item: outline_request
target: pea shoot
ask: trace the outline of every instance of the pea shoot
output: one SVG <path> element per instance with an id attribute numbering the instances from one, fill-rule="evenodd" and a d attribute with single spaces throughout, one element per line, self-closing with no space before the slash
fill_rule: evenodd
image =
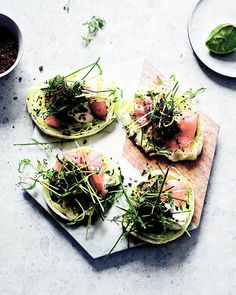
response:
<path id="1" fill-rule="evenodd" d="M 20 175 L 25 176 L 25 171 L 26 167 L 31 167 L 35 173 L 26 176 L 26 180 L 22 177 L 20 184 L 27 190 L 31 190 L 35 188 L 38 183 L 42 186 L 45 200 L 50 208 L 59 216 L 66 220 L 70 225 L 80 223 L 86 223 L 89 228 L 92 222 L 97 218 L 104 220 L 107 211 L 111 206 L 115 199 L 119 197 L 120 190 L 119 187 L 119 182 L 116 178 L 115 172 L 115 168 L 111 167 L 111 172 L 108 167 L 107 170 L 103 171 L 99 168 L 90 169 L 88 162 L 85 160 L 79 165 L 74 162 L 65 152 L 56 156 L 56 163 L 53 169 L 50 167 L 46 159 L 38 160 L 34 163 L 29 159 L 24 159 L 20 161 L 18 171 Z M 106 185 L 106 195 L 102 195 L 92 180 L 93 176 L 101 173 L 109 174 L 111 183 Z M 83 154 L 81 154 L 82 160 L 85 156 L 85 148 Z M 104 157 L 103 161 L 106 161 Z"/>
<path id="2" fill-rule="evenodd" d="M 188 235 L 187 227 L 191 220 L 193 212 L 193 198 L 191 185 L 189 183 L 189 189 L 183 192 L 183 198 L 180 198 L 173 193 L 181 191 L 174 186 L 167 185 L 170 179 L 187 183 L 187 180 L 181 176 L 170 171 L 169 169 L 165 170 L 154 170 L 148 166 L 148 172 L 145 179 L 130 189 L 127 189 L 122 182 L 122 176 L 120 176 L 121 186 L 125 200 L 127 204 L 126 208 L 118 207 L 123 213 L 119 217 L 115 216 L 113 222 L 121 221 L 123 226 L 123 231 L 110 251 L 109 254 L 112 252 L 120 240 L 125 237 L 128 238 L 132 235 L 151 243 L 163 243 L 178 237 L 186 231 Z M 183 219 L 179 221 L 180 214 Z"/>

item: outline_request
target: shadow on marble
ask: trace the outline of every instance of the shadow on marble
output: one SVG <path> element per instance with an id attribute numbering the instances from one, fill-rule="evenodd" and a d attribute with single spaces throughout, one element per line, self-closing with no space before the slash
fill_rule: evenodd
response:
<path id="1" fill-rule="evenodd" d="M 113 254 L 109 256 L 96 259 L 90 262 L 93 267 L 98 271 L 103 271 L 114 267 L 118 269 L 126 264 L 140 262 L 147 268 L 153 267 L 157 268 L 170 267 L 177 264 L 181 264 L 187 257 L 191 256 L 191 253 L 197 245 L 199 231 L 198 229 L 191 233 L 191 238 L 186 235 L 181 237 L 177 240 L 164 245 L 157 245 L 145 244 L 141 246 Z"/>
<path id="2" fill-rule="evenodd" d="M 232 90 L 236 90 L 236 78 L 233 78 L 229 77 L 219 74 L 206 66 L 196 55 L 194 52 L 194 56 L 196 60 L 196 61 L 201 69 L 205 75 L 216 83 L 223 87 L 228 88 Z"/>
<path id="3" fill-rule="evenodd" d="M 77 243 L 72 236 L 70 236 L 66 230 L 58 224 L 40 204 L 30 196 L 30 194 L 25 191 L 23 191 L 23 195 L 24 199 L 30 203 L 33 207 L 35 211 L 36 209 L 40 214 L 44 215 L 43 216 L 56 230 L 66 238 L 71 245 L 72 247 L 76 248 L 85 259 L 92 259 L 90 255 Z"/>
<path id="4" fill-rule="evenodd" d="M 19 78 L 20 68 L 18 68 L 4 77 L 0 78 L 0 91 L 1 89 L 0 98 L 0 128 L 2 127 L 3 128 L 7 125 L 12 123 L 16 121 L 17 116 L 21 116 L 21 112 L 19 112 L 19 105 L 18 101 L 19 97 L 19 87 L 21 87 L 21 83 L 18 78 Z"/>
<path id="5" fill-rule="evenodd" d="M 161 245 L 157 245 L 145 244 L 119 252 L 113 253 L 108 256 L 106 256 L 94 259 L 64 230 L 30 195 L 26 192 L 23 192 L 23 195 L 26 201 L 27 201 L 54 226 L 55 229 L 68 241 L 71 246 L 77 250 L 79 255 L 80 255 L 98 272 L 107 270 L 111 268 L 116 268 L 118 269 L 123 266 L 130 263 L 134 263 L 138 261 L 143 263 L 144 266 L 149 267 L 170 267 L 171 265 L 180 264 L 191 255 L 191 253 L 195 248 L 197 244 L 200 232 L 199 228 L 191 233 L 191 238 L 186 235 L 182 236 L 177 240 L 167 244 Z"/>

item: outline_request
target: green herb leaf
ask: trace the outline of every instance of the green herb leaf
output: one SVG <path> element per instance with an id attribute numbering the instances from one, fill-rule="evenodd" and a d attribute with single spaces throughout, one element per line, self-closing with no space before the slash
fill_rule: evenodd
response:
<path id="1" fill-rule="evenodd" d="M 106 25 L 106 21 L 103 19 L 99 17 L 93 16 L 90 21 L 85 22 L 83 25 L 87 27 L 87 31 L 88 31 L 86 35 L 84 36 L 82 36 L 82 40 L 83 40 L 86 46 L 91 42 L 93 38 L 99 30 L 104 29 L 102 28 Z"/>
<path id="2" fill-rule="evenodd" d="M 19 162 L 18 171 L 19 173 L 23 173 L 23 169 L 26 167 L 24 166 L 31 165 L 31 160 L 29 159 L 23 159 Z"/>
<path id="3" fill-rule="evenodd" d="M 208 47 L 209 51 L 214 53 L 217 54 L 223 55 L 235 52 L 236 48 L 236 27 L 233 25 L 228 23 L 226 24 L 222 24 L 213 29 L 206 41 L 206 46 Z"/>
<path id="4" fill-rule="evenodd" d="M 88 46 L 91 41 L 92 41 L 92 37 L 88 34 L 86 36 L 82 36 L 82 38 L 86 46 Z"/>
<path id="5" fill-rule="evenodd" d="M 35 188 L 37 183 L 37 182 L 35 179 L 32 183 L 28 183 L 20 181 L 19 184 L 20 185 L 22 186 L 24 190 L 31 190 Z"/>

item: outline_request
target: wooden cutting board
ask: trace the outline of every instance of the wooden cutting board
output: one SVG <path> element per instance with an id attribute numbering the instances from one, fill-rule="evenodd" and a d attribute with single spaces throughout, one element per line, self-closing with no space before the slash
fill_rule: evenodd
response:
<path id="1" fill-rule="evenodd" d="M 200 221 L 209 179 L 212 165 L 216 148 L 219 131 L 219 126 L 210 118 L 206 114 L 201 114 L 202 120 L 202 125 L 204 132 L 204 141 L 202 153 L 195 161 L 185 161 L 174 163 L 163 157 L 159 156 L 153 158 L 149 158 L 142 153 L 139 148 L 136 147 L 130 139 L 126 138 L 126 139 L 123 151 L 123 155 L 128 161 L 132 165 L 141 172 L 145 169 L 147 164 L 155 168 L 159 168 L 158 164 L 162 167 L 170 166 L 175 168 L 191 182 L 193 186 L 195 202 L 195 208 L 192 223 L 193 228 L 198 227 Z M 140 87 L 151 85 L 159 79 L 163 77 L 152 64 L 145 60 L 142 71 L 140 82 Z"/>

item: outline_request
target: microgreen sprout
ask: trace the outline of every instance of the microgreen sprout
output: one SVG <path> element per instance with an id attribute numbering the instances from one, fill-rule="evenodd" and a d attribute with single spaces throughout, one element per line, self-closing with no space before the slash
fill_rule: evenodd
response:
<path id="1" fill-rule="evenodd" d="M 169 173 L 169 169 L 162 171 L 157 175 L 152 175 L 152 169 L 150 169 L 147 176 L 147 180 L 141 182 L 128 191 L 122 183 L 122 176 L 120 176 L 121 186 L 122 191 L 127 204 L 127 208 L 117 207 L 124 213 L 119 216 L 115 216 L 113 221 L 116 223 L 120 220 L 122 220 L 123 227 L 123 231 L 109 253 L 110 254 L 114 249 L 120 240 L 124 237 L 126 237 L 133 233 L 140 235 L 138 236 L 160 235 L 170 232 L 169 226 L 175 225 L 184 230 L 187 231 L 177 220 L 175 216 L 176 214 L 192 212 L 191 211 L 188 206 L 188 200 L 176 198 L 172 196 L 172 192 L 175 191 L 174 186 L 166 188 Z M 174 210 L 176 206 L 175 201 L 179 201 L 178 211 Z"/>
<path id="2" fill-rule="evenodd" d="M 141 117 L 135 110 L 131 115 L 131 119 L 127 126 L 127 130 L 132 129 L 136 133 L 140 130 L 141 138 L 141 146 L 143 146 L 144 133 L 146 139 L 145 144 L 159 150 L 166 147 L 166 143 L 172 139 L 174 139 L 181 131 L 178 121 L 184 110 L 191 109 L 188 100 L 193 98 L 197 95 L 205 90 L 205 88 L 201 88 L 195 91 L 191 89 L 182 93 L 182 95 L 179 94 L 179 84 L 174 75 L 173 75 L 167 80 L 163 80 L 162 84 L 145 91 L 140 91 L 135 94 L 135 100 L 137 100 L 137 107 L 144 108 L 145 112 Z"/>
<path id="3" fill-rule="evenodd" d="M 196 97 L 198 94 L 202 93 L 207 89 L 205 88 L 200 88 L 195 91 L 191 90 L 193 89 L 191 87 L 189 90 L 184 92 L 183 95 L 183 96 L 191 99 Z"/>
<path id="4" fill-rule="evenodd" d="M 86 118 L 86 114 L 90 115 L 92 119 L 87 123 L 82 121 L 79 127 L 81 130 L 90 129 L 98 123 L 105 120 L 105 118 L 96 117 L 96 114 L 91 116 L 91 107 L 92 103 L 97 101 L 106 103 L 106 108 L 108 108 L 111 103 L 115 103 L 122 94 L 121 90 L 115 86 L 106 87 L 105 89 L 93 89 L 86 83 L 87 79 L 90 79 L 91 74 L 97 68 L 96 75 L 100 76 L 102 73 L 102 69 L 99 63 L 100 57 L 95 62 L 72 73 L 66 76 L 62 76 L 58 75 L 46 82 L 45 86 L 41 88 L 42 91 L 45 97 L 45 107 L 42 111 L 40 107 L 40 112 L 45 111 L 43 115 L 44 119 L 48 117 L 53 116 L 61 122 L 61 128 L 66 132 L 70 132 L 69 128 L 73 123 L 77 122 L 74 116 L 81 113 L 80 118 Z M 77 74 L 83 70 L 85 72 L 77 81 L 70 81 L 69 77 Z M 76 126 L 72 127 L 76 129 Z"/>
<path id="5" fill-rule="evenodd" d="M 82 37 L 82 39 L 86 46 L 88 46 L 92 40 L 95 35 L 96 35 L 99 30 L 104 29 L 102 28 L 106 25 L 106 21 L 103 19 L 99 17 L 93 16 L 90 21 L 85 22 L 83 25 L 87 27 L 87 33 L 86 35 Z"/>
<path id="6" fill-rule="evenodd" d="M 24 189 L 29 190 L 35 188 L 38 182 L 44 189 L 44 192 L 50 200 L 50 203 L 57 205 L 68 212 L 66 216 L 69 222 L 68 224 L 75 224 L 79 222 L 87 221 L 88 228 L 95 216 L 104 219 L 107 210 L 117 197 L 117 193 L 120 193 L 119 185 L 115 185 L 107 187 L 107 195 L 102 197 L 91 181 L 92 176 L 102 172 L 97 168 L 93 169 L 89 168 L 88 164 L 85 160 L 83 165 L 78 165 L 71 160 L 64 152 L 56 156 L 57 159 L 55 168 L 51 168 L 49 167 L 46 159 L 37 161 L 35 165 L 30 159 L 24 159 L 20 161 L 18 171 L 23 177 L 27 176 L 27 182 L 23 179 L 20 183 Z M 30 166 L 34 172 L 30 174 L 31 176 L 24 174 L 26 166 Z"/>

